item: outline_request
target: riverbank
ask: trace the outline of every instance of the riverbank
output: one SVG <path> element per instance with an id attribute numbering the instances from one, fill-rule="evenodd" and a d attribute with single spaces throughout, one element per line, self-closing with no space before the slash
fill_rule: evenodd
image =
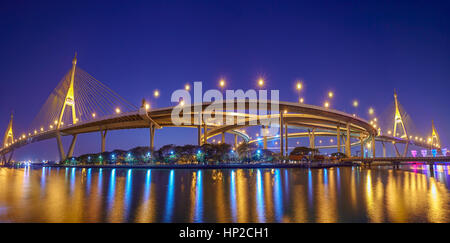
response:
<path id="1" fill-rule="evenodd" d="M 190 164 L 159 165 L 152 164 L 130 165 L 44 165 L 44 167 L 74 168 L 113 168 L 136 169 L 247 169 L 270 168 L 327 168 L 341 166 L 352 166 L 352 163 L 260 163 L 256 164 L 222 164 L 212 165 Z"/>

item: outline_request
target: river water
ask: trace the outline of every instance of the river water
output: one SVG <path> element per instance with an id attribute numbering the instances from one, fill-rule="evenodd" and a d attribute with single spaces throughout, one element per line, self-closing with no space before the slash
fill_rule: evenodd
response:
<path id="1" fill-rule="evenodd" d="M 7 168 L 0 168 L 0 222 L 450 222 L 450 165 L 435 165 L 432 172 L 427 165 L 412 165 L 394 169 L 386 166 L 369 168 L 353 167 L 346 167 L 323 169 L 230 169 L 216 170 L 158 169 L 102 169 L 29 167 L 17 169 Z"/>

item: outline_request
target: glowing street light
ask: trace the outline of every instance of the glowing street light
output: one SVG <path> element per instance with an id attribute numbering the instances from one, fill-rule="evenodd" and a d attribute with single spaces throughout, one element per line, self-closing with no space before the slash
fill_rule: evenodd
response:
<path id="1" fill-rule="evenodd" d="M 264 81 L 261 77 L 258 81 L 258 85 L 261 87 L 264 85 Z"/>
<path id="2" fill-rule="evenodd" d="M 329 108 L 330 105 L 328 101 L 327 100 L 324 104 L 325 109 L 326 108 Z"/>
<path id="3" fill-rule="evenodd" d="M 96 113 L 92 113 L 92 117 L 95 118 L 96 117 Z"/>
<path id="4" fill-rule="evenodd" d="M 116 114 L 120 114 L 121 111 L 120 108 L 116 108 L 115 110 Z"/>
<path id="5" fill-rule="evenodd" d="M 334 95 L 332 91 L 330 91 L 329 93 L 328 91 L 328 96 L 329 98 L 333 98 Z"/>
<path id="6" fill-rule="evenodd" d="M 154 97 L 157 98 L 161 95 L 160 94 L 159 90 L 154 90 Z"/>
<path id="7" fill-rule="evenodd" d="M 219 82 L 219 85 L 222 89 L 225 85 L 225 80 L 223 79 L 222 78 Z"/>
<path id="8" fill-rule="evenodd" d="M 188 84 L 185 85 L 185 90 L 189 91 L 190 89 L 190 85 Z"/>
<path id="9" fill-rule="evenodd" d="M 370 115 L 374 114 L 374 109 L 373 108 L 369 108 L 369 111 L 368 111 Z"/>
<path id="10" fill-rule="evenodd" d="M 299 103 L 304 103 L 304 98 L 299 98 Z"/>
<path id="11" fill-rule="evenodd" d="M 358 107 L 359 103 L 357 100 L 354 100 L 353 102 L 353 106 L 356 107 Z"/>
<path id="12" fill-rule="evenodd" d="M 302 84 L 299 80 L 299 82 L 297 82 L 296 87 L 296 89 L 300 91 L 302 88 Z"/>
<path id="13" fill-rule="evenodd" d="M 148 103 L 145 104 L 145 109 L 148 111 L 150 108 L 150 104 Z"/>

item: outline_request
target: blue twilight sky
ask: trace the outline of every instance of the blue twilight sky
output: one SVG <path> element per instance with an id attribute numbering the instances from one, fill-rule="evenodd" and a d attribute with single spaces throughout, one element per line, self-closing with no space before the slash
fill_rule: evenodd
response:
<path id="1" fill-rule="evenodd" d="M 132 103 L 138 105 L 143 97 L 149 99 L 155 107 L 170 106 L 170 93 L 194 81 L 203 81 L 205 88 L 216 88 L 219 77 L 226 77 L 228 89 L 254 89 L 258 76 L 265 76 L 267 89 L 279 89 L 283 101 L 296 101 L 299 95 L 293 91 L 295 80 L 302 79 L 305 87 L 301 94 L 309 104 L 322 105 L 329 90 L 336 92 L 331 107 L 351 113 L 355 112 L 367 118 L 368 107 L 373 106 L 377 115 L 381 115 L 393 102 L 393 89 L 398 91 L 400 101 L 412 119 L 418 132 L 425 136 L 430 133 L 433 118 L 445 146 L 450 132 L 449 92 L 450 88 L 450 1 L 444 1 L 191 1 L 16 1 L 0 2 L 0 83 L 0 128 L 6 129 L 10 111 L 14 109 L 16 133 L 25 131 L 50 93 L 70 67 L 74 52 L 78 51 L 78 65 Z M 148 145 L 148 130 L 114 131 L 108 134 L 107 150 L 118 148 L 126 149 L 139 145 Z M 192 129 L 172 128 L 157 131 L 156 147 L 169 143 L 183 144 L 196 142 L 196 131 Z M 57 159 L 56 141 L 50 140 L 19 149 L 16 159 L 35 158 Z M 100 134 L 80 135 L 75 153 L 99 152 L 100 147 Z M 155 88 L 161 90 L 161 97 L 156 100 L 151 97 Z M 355 110 L 351 105 L 352 99 L 358 99 L 361 105 Z"/>

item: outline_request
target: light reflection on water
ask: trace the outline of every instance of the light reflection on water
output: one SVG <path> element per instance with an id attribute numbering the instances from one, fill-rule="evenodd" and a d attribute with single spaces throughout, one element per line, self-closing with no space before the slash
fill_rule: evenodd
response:
<path id="1" fill-rule="evenodd" d="M 0 222 L 450 222 L 450 165 L 436 165 L 431 168 L 426 165 L 410 165 L 395 170 L 389 167 L 377 167 L 369 168 L 347 167 L 323 169 L 252 169 L 196 170 L 118 169 L 35 168 L 28 167 L 20 169 L 0 168 Z"/>

